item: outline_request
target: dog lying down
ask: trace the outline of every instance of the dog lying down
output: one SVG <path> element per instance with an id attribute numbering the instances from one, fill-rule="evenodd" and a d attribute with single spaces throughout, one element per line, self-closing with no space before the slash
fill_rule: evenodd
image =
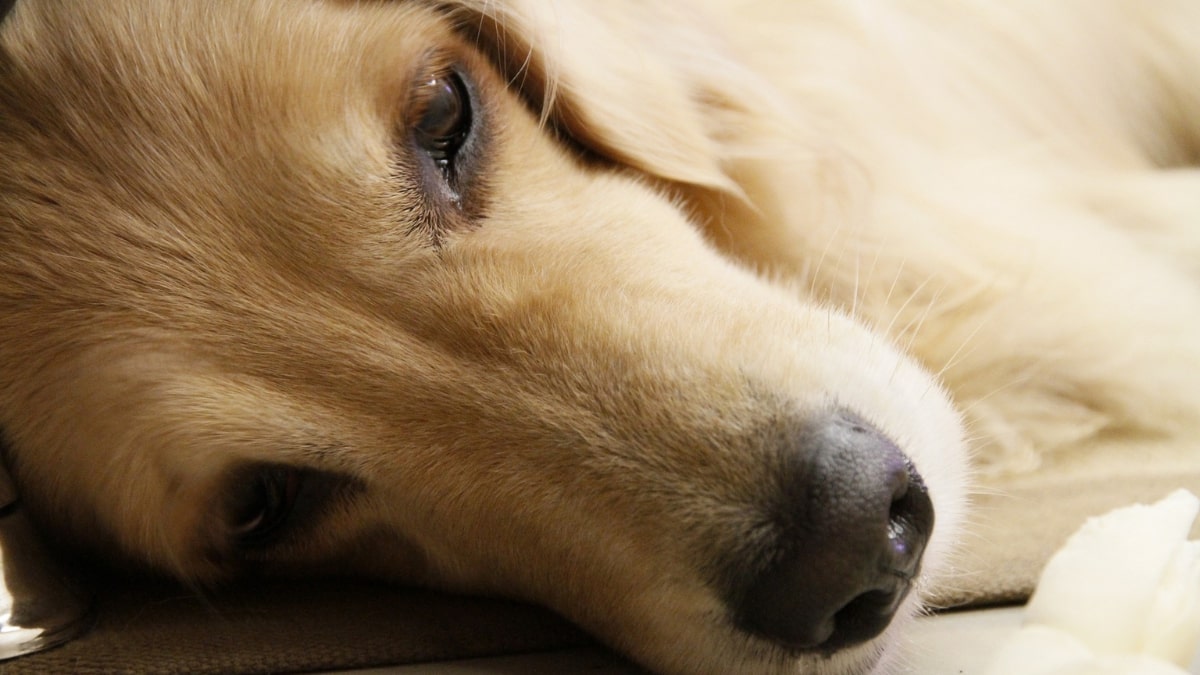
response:
<path id="1" fill-rule="evenodd" d="M 929 586 L 956 583 L 952 549 L 963 536 L 970 459 L 987 476 L 1078 457 L 1095 438 L 1182 443 L 1200 429 L 1200 172 L 1200 9 L 1194 2 L 857 3 L 474 0 L 440 2 L 17 0 L 0 28 L 0 421 L 25 504 L 55 540 L 207 585 L 236 575 L 352 573 L 462 592 L 518 597 L 551 607 L 651 669 L 666 673 L 862 673 L 898 662 L 896 643 Z"/>

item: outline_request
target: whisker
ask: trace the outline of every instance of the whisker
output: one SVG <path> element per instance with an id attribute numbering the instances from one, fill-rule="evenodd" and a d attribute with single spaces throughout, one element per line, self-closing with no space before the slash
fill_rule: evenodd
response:
<path id="1" fill-rule="evenodd" d="M 858 318 L 858 304 L 860 288 L 860 268 L 861 256 L 856 254 L 854 260 L 854 282 L 851 297 L 851 304 L 849 313 L 852 318 Z"/>
<path id="2" fill-rule="evenodd" d="M 972 412 L 976 406 L 985 402 L 992 397 L 1000 393 L 1008 390 L 1014 387 L 1028 382 L 1035 376 L 1029 368 L 1022 371 L 1020 376 L 1015 376 L 1003 384 L 994 388 L 982 396 L 974 397 L 965 404 L 960 404 L 960 411 L 965 414 Z"/>
<path id="3" fill-rule="evenodd" d="M 914 320 L 910 320 L 898 333 L 909 337 L 904 345 L 905 351 L 910 351 L 916 339 L 929 316 L 933 314 L 934 307 L 938 305 L 944 286 L 935 291 L 932 298 L 926 303 L 924 308 L 916 318 L 914 327 Z"/>
<path id="4" fill-rule="evenodd" d="M 905 270 L 905 266 L 907 263 L 907 258 L 901 259 L 894 277 L 883 302 L 884 306 L 889 305 L 893 296 L 896 287 Z"/>
<path id="5" fill-rule="evenodd" d="M 974 352 L 976 346 L 973 342 L 987 321 L 980 320 L 975 327 L 960 343 L 958 347 L 935 374 L 936 378 L 941 379 L 950 369 L 956 365 L 961 354 L 964 358 Z M 970 344 L 970 349 L 964 353 L 964 351 Z"/>
<path id="6" fill-rule="evenodd" d="M 817 285 L 825 260 L 828 255 L 830 250 L 837 239 L 842 227 L 842 221 L 838 220 L 829 236 L 817 261 L 811 272 L 809 294 L 815 297 L 817 293 Z"/>
<path id="7" fill-rule="evenodd" d="M 858 258 L 856 258 L 856 272 L 855 289 L 852 308 L 852 316 L 861 320 L 865 320 L 869 317 L 860 317 L 858 310 L 861 295 L 862 303 L 865 307 L 866 294 L 869 293 L 872 286 L 882 250 L 886 247 L 886 240 L 878 246 L 874 246 L 874 254 L 870 266 L 867 271 L 867 275 L 860 289 L 858 275 Z"/>

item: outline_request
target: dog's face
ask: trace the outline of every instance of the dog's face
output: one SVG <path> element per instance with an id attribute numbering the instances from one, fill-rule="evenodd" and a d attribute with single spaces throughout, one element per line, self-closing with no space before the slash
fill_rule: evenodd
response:
<path id="1" fill-rule="evenodd" d="M 540 35 L 534 9 L 394 4 L 21 2 L 0 32 L 0 312 L 0 416 L 24 497 L 43 522 L 67 537 L 201 581 L 254 572 L 354 571 L 434 587 L 516 596 L 549 605 L 654 669 L 679 672 L 784 672 L 805 664 L 835 672 L 862 670 L 878 658 L 888 617 L 912 614 L 917 594 L 908 593 L 924 547 L 926 571 L 943 565 L 962 500 L 963 450 L 959 422 L 938 385 L 886 343 L 833 309 L 813 305 L 729 262 L 703 240 L 683 199 L 665 197 L 664 185 L 710 192 L 735 189 L 719 174 L 715 123 L 678 81 L 664 91 L 653 78 L 676 67 L 668 61 L 629 86 L 601 64 L 622 54 L 562 56 L 580 46 L 568 35 Z M 842 583 L 842 568 L 863 571 L 839 600 L 819 596 Z M 602 30 L 560 7 L 563 30 Z M 616 93 L 600 101 L 587 93 L 597 81 Z M 928 544 L 930 498 L 940 522 Z M 833 611 L 857 602 L 852 622 Z"/>

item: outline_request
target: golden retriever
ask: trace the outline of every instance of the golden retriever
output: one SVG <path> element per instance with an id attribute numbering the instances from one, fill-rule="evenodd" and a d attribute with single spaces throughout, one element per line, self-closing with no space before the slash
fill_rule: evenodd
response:
<path id="1" fill-rule="evenodd" d="M 1148 437 L 1182 444 L 1200 428 L 1200 174 L 1200 13 L 1200 2 L 930 0 L 926 2 L 603 0 L 320 1 L 316 0 L 16 0 L 0 28 L 0 411 L 9 462 L 32 514 L 58 539 L 205 584 L 238 574 L 352 572 L 438 588 L 527 599 L 553 608 L 650 669 L 666 673 L 861 673 L 896 663 L 896 635 L 920 608 L 922 590 L 951 576 L 972 471 L 1017 471 L 1105 440 Z"/>

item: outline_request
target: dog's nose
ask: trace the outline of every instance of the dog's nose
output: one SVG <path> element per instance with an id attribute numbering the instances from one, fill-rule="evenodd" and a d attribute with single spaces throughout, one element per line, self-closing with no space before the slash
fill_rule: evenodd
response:
<path id="1" fill-rule="evenodd" d="M 883 632 L 910 588 L 934 523 L 933 507 L 923 481 L 898 446 L 872 426 L 852 414 L 836 410 L 806 424 L 788 452 L 777 523 L 778 542 L 767 555 L 770 562 L 745 576 L 734 610 L 744 629 L 790 649 L 830 652 L 866 641 Z"/>

